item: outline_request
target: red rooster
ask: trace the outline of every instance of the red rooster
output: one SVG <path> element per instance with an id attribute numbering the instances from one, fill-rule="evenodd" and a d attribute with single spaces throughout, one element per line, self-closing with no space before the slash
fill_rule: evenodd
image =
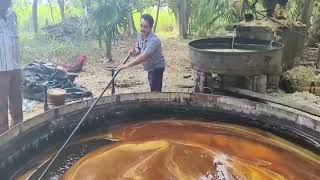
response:
<path id="1" fill-rule="evenodd" d="M 68 72 L 73 72 L 73 73 L 82 71 L 83 66 L 87 64 L 88 60 L 87 56 L 85 55 L 80 55 L 76 58 L 76 62 L 73 64 L 67 64 L 63 65 L 63 68 Z"/>

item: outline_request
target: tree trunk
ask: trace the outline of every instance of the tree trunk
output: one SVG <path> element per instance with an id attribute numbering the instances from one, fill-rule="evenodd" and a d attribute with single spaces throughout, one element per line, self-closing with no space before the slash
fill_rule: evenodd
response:
<path id="1" fill-rule="evenodd" d="M 65 19 L 65 0 L 58 0 L 58 4 L 60 9 L 61 18 L 62 20 Z"/>
<path id="2" fill-rule="evenodd" d="M 140 3 L 140 13 L 141 17 L 140 15 L 141 18 L 143 14 L 143 0 L 141 0 Z"/>
<path id="3" fill-rule="evenodd" d="M 32 12 L 33 16 L 33 25 L 34 33 L 36 33 L 37 35 L 38 31 L 38 0 L 33 0 Z"/>
<path id="4" fill-rule="evenodd" d="M 310 20 L 312 16 L 314 7 L 315 7 L 315 0 L 305 0 L 305 1 L 302 13 L 301 20 L 302 18 L 302 23 L 306 24 L 308 28 L 310 25 Z"/>
<path id="5" fill-rule="evenodd" d="M 112 42 L 107 42 L 106 45 L 107 51 L 107 55 L 106 53 L 108 60 L 109 58 L 109 62 L 112 62 L 113 61 L 112 56 Z"/>
<path id="6" fill-rule="evenodd" d="M 186 1 L 186 5 L 185 20 L 185 29 L 187 34 L 190 34 L 189 28 L 190 26 L 189 27 L 191 14 L 192 13 L 191 4 L 190 0 L 188 0 Z"/>
<path id="7" fill-rule="evenodd" d="M 132 36 L 136 34 L 137 32 L 134 22 L 134 18 L 133 17 L 132 12 L 128 12 L 129 24 L 129 35 Z"/>
<path id="8" fill-rule="evenodd" d="M 182 0 L 180 1 L 179 12 L 179 37 L 183 39 L 187 38 L 186 37 L 187 32 L 186 27 L 186 16 L 187 4 L 186 0 Z"/>
<path id="9" fill-rule="evenodd" d="M 106 55 L 109 60 L 109 62 L 112 62 L 113 61 L 112 56 L 112 39 L 108 37 L 105 39 L 106 50 L 106 52 L 107 50 Z"/>
<path id="10" fill-rule="evenodd" d="M 316 47 L 318 42 L 320 42 L 320 20 L 318 20 L 310 29 L 310 31 L 308 35 L 307 46 L 309 46 Z"/>
<path id="11" fill-rule="evenodd" d="M 316 66 L 318 70 L 319 68 L 320 70 L 320 45 L 318 45 L 317 58 Z"/>
<path id="12" fill-rule="evenodd" d="M 103 40 L 102 42 L 103 38 L 103 32 L 101 27 L 99 27 L 98 30 L 98 40 L 99 48 L 102 49 L 102 44 Z"/>
<path id="13" fill-rule="evenodd" d="M 54 24 L 55 24 L 54 15 L 53 14 L 53 10 L 52 5 L 50 0 L 49 2 L 50 10 L 53 23 Z"/>
<path id="14" fill-rule="evenodd" d="M 184 39 L 187 37 L 187 33 L 189 24 L 189 19 L 191 15 L 191 8 L 189 0 L 178 0 L 174 2 L 175 4 L 170 6 L 173 11 L 176 19 L 177 27 L 179 31 L 179 37 Z"/>
<path id="15" fill-rule="evenodd" d="M 176 29 L 179 30 L 179 19 L 178 10 L 177 9 L 173 9 L 173 13 L 175 17 L 176 23 Z"/>
<path id="16" fill-rule="evenodd" d="M 154 32 L 156 32 L 157 25 L 159 17 L 160 5 L 160 0 L 158 0 L 157 10 L 156 19 L 154 27 Z"/>

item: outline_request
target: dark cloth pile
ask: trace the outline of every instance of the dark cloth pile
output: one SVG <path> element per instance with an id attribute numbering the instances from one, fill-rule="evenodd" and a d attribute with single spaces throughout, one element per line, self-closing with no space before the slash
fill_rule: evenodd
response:
<path id="1" fill-rule="evenodd" d="M 45 89 L 57 88 L 61 88 L 67 90 L 67 95 L 66 97 L 67 101 L 70 101 L 92 96 L 91 92 L 82 87 L 77 86 L 74 81 L 77 75 L 73 74 L 69 74 L 63 69 L 55 65 L 47 63 L 39 62 L 35 62 L 25 66 L 22 70 L 22 76 L 23 80 L 22 84 L 23 94 L 24 98 L 40 101 L 44 101 L 45 93 Z"/>

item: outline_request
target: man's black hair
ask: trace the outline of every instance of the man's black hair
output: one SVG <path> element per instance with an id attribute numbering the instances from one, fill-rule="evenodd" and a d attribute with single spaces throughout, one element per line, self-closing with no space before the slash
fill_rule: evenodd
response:
<path id="1" fill-rule="evenodd" d="M 149 24 L 151 28 L 152 28 L 154 24 L 154 20 L 153 17 L 149 14 L 146 14 L 142 15 L 141 19 L 142 19 L 146 20 Z"/>

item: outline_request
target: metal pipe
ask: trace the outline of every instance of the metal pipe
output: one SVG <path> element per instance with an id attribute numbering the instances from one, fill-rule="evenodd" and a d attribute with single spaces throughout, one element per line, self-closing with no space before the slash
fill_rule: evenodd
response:
<path id="1" fill-rule="evenodd" d="M 100 95 L 99 96 L 90 107 L 89 109 L 77 125 L 73 131 L 62 146 L 53 158 L 49 164 L 39 178 L 39 180 L 43 179 L 43 178 L 48 170 L 59 155 L 66 146 L 70 140 L 73 136 L 80 126 L 82 124 L 89 114 L 93 109 L 102 97 L 106 91 L 111 85 L 117 75 L 119 74 L 120 70 L 118 70 L 113 76 L 111 80 Z M 123 63 L 124 64 L 129 60 L 132 54 L 131 52 L 127 57 Z"/>
<path id="2" fill-rule="evenodd" d="M 48 88 L 49 87 L 45 86 L 44 95 L 44 111 L 48 111 L 49 110 L 48 101 Z"/>
<path id="3" fill-rule="evenodd" d="M 115 82 L 116 81 L 112 80 L 112 87 L 111 94 L 114 95 L 115 93 Z M 112 77 L 113 77 L 115 73 L 115 69 L 113 67 L 111 71 Z"/>

